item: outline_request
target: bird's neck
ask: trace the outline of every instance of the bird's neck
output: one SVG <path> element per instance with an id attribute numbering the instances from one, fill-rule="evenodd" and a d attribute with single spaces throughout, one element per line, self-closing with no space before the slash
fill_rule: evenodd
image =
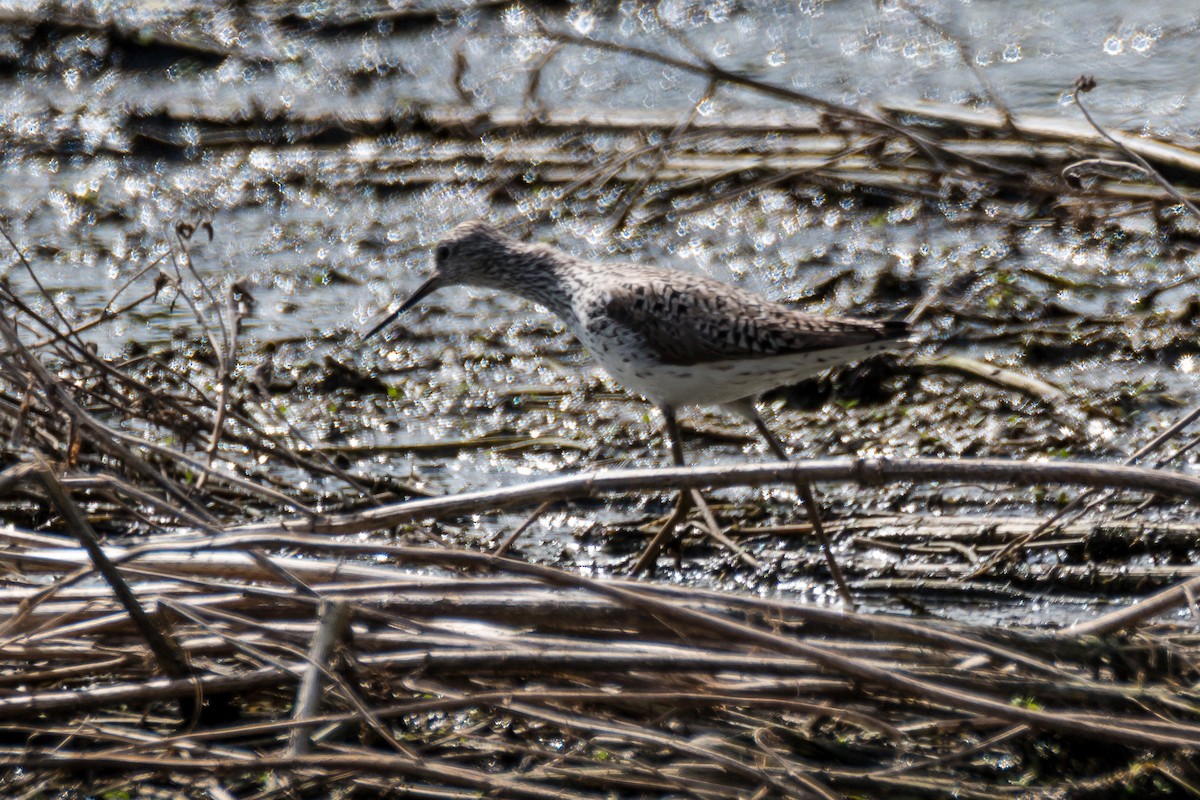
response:
<path id="1" fill-rule="evenodd" d="M 544 245 L 517 244 L 502 255 L 503 263 L 497 264 L 493 274 L 496 281 L 494 287 L 515 294 L 545 307 L 553 313 L 565 318 L 573 314 L 571 306 L 572 290 L 579 264 L 573 257 Z"/>

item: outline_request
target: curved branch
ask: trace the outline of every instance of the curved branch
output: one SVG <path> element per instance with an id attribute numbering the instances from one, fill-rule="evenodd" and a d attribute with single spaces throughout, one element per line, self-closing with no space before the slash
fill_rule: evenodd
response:
<path id="1" fill-rule="evenodd" d="M 384 505 L 361 512 L 320 517 L 294 516 L 229 528 L 236 533 L 268 533 L 282 530 L 332 534 L 358 533 L 390 527 L 422 519 L 452 517 L 504 508 L 608 493 L 753 486 L 777 483 L 853 483 L 867 487 L 907 481 L 933 482 L 938 481 L 1003 483 L 1023 485 L 1058 484 L 1138 490 L 1169 496 L 1200 500 L 1200 478 L 1172 471 L 1085 462 L 984 459 L 975 460 L 924 458 L 901 459 L 845 457 L 764 464 L 721 465 L 703 467 L 596 471 L 532 482 L 522 485 Z"/>

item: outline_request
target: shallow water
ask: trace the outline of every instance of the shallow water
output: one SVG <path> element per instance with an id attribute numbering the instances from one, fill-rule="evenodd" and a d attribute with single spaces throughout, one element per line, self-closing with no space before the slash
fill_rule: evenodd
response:
<path id="1" fill-rule="evenodd" d="M 483 448 L 372 459 L 356 467 L 414 476 L 436 492 L 454 492 L 599 466 L 663 464 L 656 416 L 600 376 L 552 318 L 513 298 L 472 291 L 441 292 L 403 320 L 392 345 L 360 350 L 353 339 L 385 305 L 415 287 L 429 267 L 429 246 L 459 220 L 505 216 L 547 202 L 548 191 L 533 184 L 496 192 L 445 136 L 387 123 L 414 104 L 463 104 L 453 82 L 456 51 L 466 59 L 461 86 L 476 109 L 519 107 L 547 43 L 533 35 L 535 15 L 557 29 L 688 55 L 663 29 L 664 19 L 706 57 L 727 68 L 849 106 L 918 98 L 968 104 L 985 93 L 956 46 L 909 15 L 867 3 L 665 3 L 658 19 L 651 6 L 633 3 L 465 10 L 454 2 L 432 18 L 331 27 L 337 6 L 108 4 L 38 25 L 35 4 L 5 3 L 0 34 L 0 217 L 66 312 L 86 317 L 169 246 L 178 219 L 212 219 L 214 241 L 193 241 L 194 264 L 216 282 L 245 278 L 257 302 L 243 353 L 242 373 L 254 368 L 266 342 L 277 343 L 276 373 L 299 382 L 292 420 L 331 446 L 475 440 L 499 434 L 567 441 L 572 446 Z M 857 386 L 828 398 L 783 392 L 772 410 L 774 423 L 801 454 L 1065 455 L 1116 460 L 1199 400 L 1192 337 L 1161 322 L 1183 308 L 1195 292 L 1190 284 L 1157 296 L 1146 312 L 1146 330 L 1122 328 L 1132 304 L 1156 288 L 1194 274 L 1196 257 L 1170 249 L 1162 238 L 1033 226 L 1016 234 L 905 208 L 771 189 L 623 237 L 609 236 L 602 197 L 566 205 L 535 233 L 583 256 L 671 263 L 822 312 L 901 317 L 929 286 L 977 274 L 945 299 L 979 318 L 956 328 L 937 314 L 923 322 L 924 354 L 964 353 L 1052 381 L 1080 401 L 1121 410 L 1064 422 L 1025 398 L 943 374 L 890 379 L 882 396 L 861 402 Z M 1098 76 L 1089 104 L 1107 124 L 1191 142 L 1200 120 L 1193 52 L 1197 15 L 1173 3 L 1061 3 L 1052 7 L 947 2 L 922 7 L 962 41 L 997 97 L 1015 111 L 1078 118 L 1065 99 L 1080 72 Z M 546 108 L 646 109 L 680 116 L 704 96 L 705 80 L 618 54 L 566 46 L 542 71 L 538 99 Z M 628 558 L 628 549 L 588 534 L 596 521 L 636 521 L 665 510 L 665 502 L 595 505 L 551 515 L 527 534 L 527 554 L 602 572 Z M 1052 301 L 1108 330 L 1111 349 L 1032 355 L 1019 324 L 1039 325 L 1035 307 Z M 134 340 L 152 347 L 199 333 L 189 311 L 165 297 L 95 335 L 102 350 L 120 353 Z M 924 510 L 950 488 L 933 486 L 870 492 L 832 487 L 825 500 L 833 514 Z M 733 420 L 693 411 L 686 422 L 711 434 L 688 440 L 689 458 L 706 462 L 764 457 Z M 384 375 L 392 394 L 320 393 L 311 386 L 325 354 Z M 684 562 L 681 579 L 765 586 L 702 549 Z M 786 107 L 749 91 L 722 88 L 698 110 L 705 117 Z M 466 523 L 457 535 L 470 542 L 515 526 L 520 514 Z M 1045 512 L 1020 494 L 995 502 L 979 491 L 975 505 L 1023 513 Z M 215 145 L 220 130 L 261 130 L 261 142 Z M 1046 605 L 997 606 L 996 618 L 1051 615 Z M 826 592 L 801 573 L 777 588 L 824 597 Z M 405 164 L 446 165 L 446 180 L 417 180 Z M 5 255 L 0 268 L 19 287 L 29 283 L 14 257 Z M 786 516 L 791 494 L 778 489 L 761 500 Z M 878 290 L 882 277 L 909 282 L 919 293 Z M 476 146 L 495 155 L 512 143 L 487 136 Z M 311 131 L 334 120 L 328 143 Z M 135 281 L 130 293 L 145 291 L 154 273 Z M 730 492 L 729 499 L 752 501 L 763 493 Z"/>

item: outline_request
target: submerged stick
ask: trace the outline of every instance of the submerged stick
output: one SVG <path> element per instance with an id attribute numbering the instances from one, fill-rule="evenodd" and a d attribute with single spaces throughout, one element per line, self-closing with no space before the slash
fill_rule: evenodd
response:
<path id="1" fill-rule="evenodd" d="M 920 368 L 933 371 L 942 370 L 954 372 L 985 381 L 999 387 L 1022 393 L 1053 407 L 1068 401 L 1068 394 L 1061 389 L 1036 377 L 1005 369 L 977 359 L 956 355 L 954 356 L 920 357 L 913 360 L 913 364 Z"/>

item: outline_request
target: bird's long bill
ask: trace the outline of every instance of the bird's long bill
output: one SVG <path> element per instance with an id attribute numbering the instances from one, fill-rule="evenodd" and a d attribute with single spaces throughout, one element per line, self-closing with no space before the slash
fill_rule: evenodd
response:
<path id="1" fill-rule="evenodd" d="M 401 314 L 410 308 L 422 299 L 440 287 L 438 276 L 434 275 L 428 279 L 406 300 L 394 311 L 393 311 L 362 336 L 362 341 L 366 341 L 388 326 Z"/>

